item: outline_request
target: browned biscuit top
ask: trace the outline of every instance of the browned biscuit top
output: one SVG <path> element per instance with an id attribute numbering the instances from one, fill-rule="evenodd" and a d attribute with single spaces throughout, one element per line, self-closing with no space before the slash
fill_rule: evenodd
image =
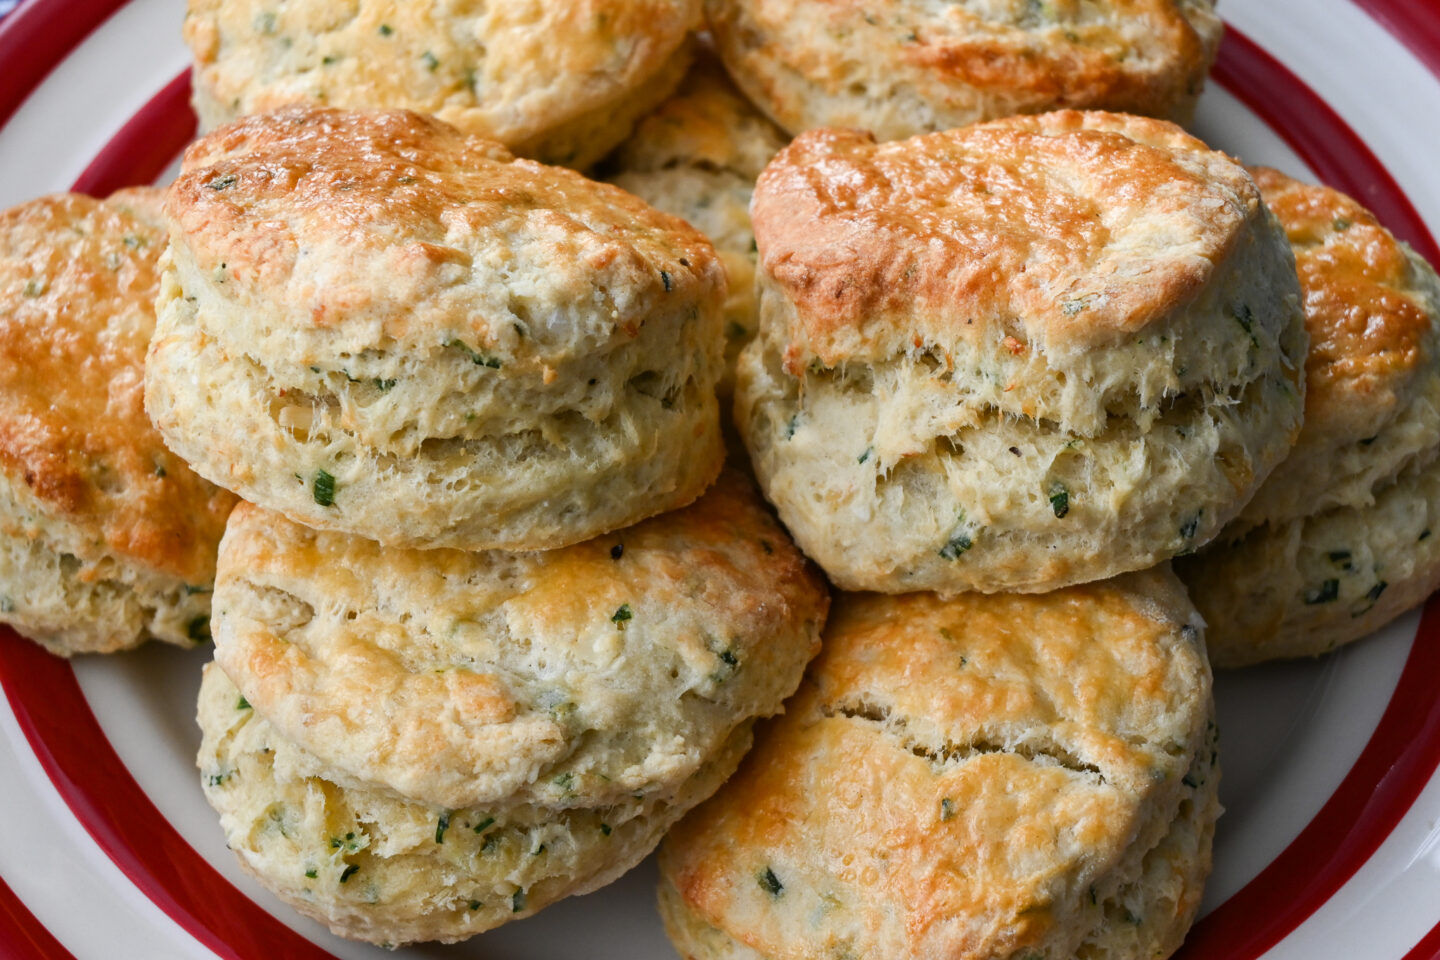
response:
<path id="1" fill-rule="evenodd" d="M 776 158 L 759 180 L 752 210 L 762 267 L 796 306 L 803 342 L 790 350 L 813 353 L 829 366 L 847 359 L 882 357 L 927 344 L 984 343 L 1017 333 L 1012 350 L 1081 351 L 1137 332 L 1199 291 L 1251 221 L 1264 215 L 1258 191 L 1242 167 L 1167 122 L 1103 113 L 1060 112 L 1005 120 L 879 145 L 864 133 L 827 129 L 804 134 Z"/>
<path id="2" fill-rule="evenodd" d="M 37 499 L 47 517 L 72 523 L 100 548 L 197 585 L 213 579 L 215 549 L 234 498 L 193 474 L 182 460 L 167 450 L 142 407 L 144 358 L 155 324 L 154 301 L 158 285 L 157 261 L 165 245 L 157 189 L 124 190 L 103 201 L 76 194 L 49 195 L 0 213 L 0 469 Z"/>

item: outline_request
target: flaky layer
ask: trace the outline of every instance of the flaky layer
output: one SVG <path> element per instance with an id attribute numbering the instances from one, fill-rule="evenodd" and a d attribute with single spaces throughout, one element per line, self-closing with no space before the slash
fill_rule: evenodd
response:
<path id="1" fill-rule="evenodd" d="M 777 711 L 816 649 L 828 602 L 822 582 L 766 511 L 749 481 L 732 472 L 693 506 L 598 539 L 556 551 L 522 553 L 397 550 L 354 536 L 314 532 L 247 504 L 237 508 L 222 546 L 215 606 L 216 658 L 249 699 L 286 736 L 345 776 L 383 785 L 401 796 L 450 807 L 519 802 L 562 808 L 616 803 L 626 797 L 668 792 L 696 773 L 737 726 Z"/>
<path id="2" fill-rule="evenodd" d="M 355 5 L 347 16 L 327 0 L 293 0 L 279 7 L 258 1 L 190 0 L 183 33 L 195 61 L 194 81 L 197 110 L 207 131 L 243 115 L 268 112 L 292 104 L 413 109 L 434 115 L 471 133 L 491 137 L 535 158 L 582 168 L 598 160 L 625 137 L 634 122 L 678 83 L 684 68 L 686 34 L 700 23 L 700 0 L 612 0 L 560 5 L 531 0 L 439 5 L 370 0 Z"/>
<path id="3" fill-rule="evenodd" d="M 359 787 L 343 787 L 317 776 L 317 762 L 284 738 L 255 711 L 213 663 L 206 668 L 198 712 L 203 739 L 197 760 L 207 799 L 220 814 L 227 841 L 244 869 L 291 906 L 343 936 L 393 947 L 424 940 L 456 941 L 533 913 L 563 897 L 588 892 L 614 880 L 648 854 L 674 820 L 713 791 L 730 775 L 749 744 L 749 725 L 736 730 L 704 767 L 674 790 L 640 799 L 626 798 L 608 806 L 560 811 L 521 804 L 452 809 L 409 802 Z"/>
<path id="4" fill-rule="evenodd" d="M 1209 858 L 1208 832 L 1216 813 L 1210 676 L 1196 614 L 1168 570 L 1038 596 L 966 597 L 947 602 L 927 595 L 845 597 L 827 630 L 825 649 L 784 717 L 757 733 L 757 749 L 723 790 L 679 824 L 661 849 L 662 882 L 670 884 L 672 927 L 710 926 L 771 960 L 842 954 L 893 957 L 1073 957 L 1084 942 L 1103 943 L 1106 927 L 1125 907 L 1156 906 L 1153 930 L 1140 941 L 1173 947 L 1193 915 Z M 728 955 L 696 946 L 696 957 Z"/>

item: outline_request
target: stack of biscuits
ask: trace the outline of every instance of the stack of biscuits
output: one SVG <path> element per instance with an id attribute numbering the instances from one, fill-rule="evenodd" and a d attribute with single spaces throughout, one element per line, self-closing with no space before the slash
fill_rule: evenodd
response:
<path id="1" fill-rule="evenodd" d="M 1375 631 L 1440 585 L 1440 277 L 1353 199 L 1213 151 L 1185 130 L 1221 36 L 1210 0 L 841 5 L 789 0 L 507 0 L 459 10 L 427 4 L 191 0 L 185 26 L 203 128 L 170 190 L 35 200 L 0 220 L 0 493 L 0 618 L 60 654 L 215 640 L 199 694 L 201 784 L 242 867 L 282 899 L 338 934 L 388 946 L 467 937 L 612 881 L 660 844 L 660 916 L 685 959 L 1127 960 L 1173 954 L 1199 910 L 1221 804 L 1211 669 L 1325 652 Z"/>

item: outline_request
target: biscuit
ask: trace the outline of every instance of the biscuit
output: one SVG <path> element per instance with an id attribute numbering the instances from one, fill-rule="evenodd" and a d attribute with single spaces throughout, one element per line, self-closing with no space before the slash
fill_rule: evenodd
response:
<path id="1" fill-rule="evenodd" d="M 233 498 L 198 477 L 166 449 L 142 409 L 143 360 L 155 323 L 153 303 L 158 283 L 157 260 L 166 241 L 158 189 L 136 187 L 101 201 L 75 193 L 38 198 L 0 214 L 0 620 L 61 656 L 134 647 L 150 636 L 186 646 L 208 638 L 209 600 L 217 547 Z"/>
<path id="2" fill-rule="evenodd" d="M 216 660 L 250 701 L 286 737 L 327 764 L 326 778 L 378 784 L 413 800 L 454 808 L 501 802 L 569 807 L 610 805 L 629 797 L 669 792 L 697 773 L 739 725 L 777 711 L 817 649 L 828 601 L 824 584 L 768 512 L 749 480 L 733 470 L 691 507 L 558 551 L 527 553 L 396 550 L 357 537 L 312 531 L 244 503 L 236 509 L 222 543 L 215 599 Z"/>
<path id="3" fill-rule="evenodd" d="M 791 134 L 818 127 L 846 127 L 870 130 L 879 140 L 892 140 L 996 118 L 1062 108 L 1102 109 L 1188 122 L 1224 30 L 1210 0 L 1143 0 L 1121 3 L 1110 0 L 1006 0 L 983 4 L 886 3 L 817 5 L 791 0 L 706 0 L 706 14 L 722 59 L 742 90 Z"/>
<path id="4" fill-rule="evenodd" d="M 879 145 L 854 131 L 812 131 L 783 150 L 760 177 L 752 209 L 760 253 L 760 336 L 740 355 L 735 416 L 767 495 L 800 545 L 843 589 L 1037 592 L 1144 568 L 1209 542 L 1289 451 L 1301 424 L 1306 338 L 1291 248 L 1244 169 L 1166 122 L 1099 113 L 1055 112 Z"/>
<path id="5" fill-rule="evenodd" d="M 193 144 L 166 201 L 171 233 L 158 302 L 159 322 L 147 366 L 146 407 L 169 444 L 204 476 L 306 526 L 356 533 L 394 546 L 547 549 L 587 539 L 692 501 L 718 474 L 723 456 L 715 388 L 722 369 L 724 276 L 710 244 L 695 230 L 617 188 L 512 156 L 501 147 L 415 113 L 293 110 L 244 119 Z"/>
<path id="6" fill-rule="evenodd" d="M 203 734 L 198 763 L 206 799 L 219 812 L 227 843 L 244 869 L 279 898 L 338 935 L 393 947 L 421 940 L 457 941 L 534 912 L 563 897 L 588 892 L 613 881 L 646 856 L 675 819 L 715 790 L 734 769 L 750 742 L 748 723 L 737 729 L 694 775 L 669 792 L 622 798 L 605 807 L 560 809 L 523 803 L 452 810 L 399 799 L 383 792 L 329 782 L 315 773 L 316 761 L 279 734 L 213 664 L 206 666 L 197 715 Z"/>
<path id="7" fill-rule="evenodd" d="M 1430 535 L 1440 500 L 1440 357 L 1435 326 L 1440 314 L 1440 279 L 1433 268 L 1354 200 L 1330 188 L 1300 183 L 1272 169 L 1253 171 L 1266 201 L 1285 228 L 1295 251 L 1311 345 L 1306 364 L 1306 421 L 1291 455 L 1273 473 L 1239 517 L 1207 548 L 1176 566 L 1211 628 L 1211 653 L 1217 666 L 1236 667 L 1277 658 L 1320 654 L 1364 636 L 1425 599 L 1440 583 L 1440 553 Z"/>
<path id="8" fill-rule="evenodd" d="M 716 62 L 706 57 L 695 66 L 674 96 L 640 124 L 631 138 L 609 160 L 609 180 L 661 210 L 686 220 L 710 238 L 726 270 L 729 292 L 724 311 L 726 342 L 726 375 L 721 384 L 720 395 L 728 398 L 733 391 L 733 371 L 739 351 L 752 339 L 757 328 L 754 283 L 756 248 L 748 210 L 757 176 L 789 139 L 736 91 Z"/>
<path id="9" fill-rule="evenodd" d="M 702 20 L 699 0 L 598 0 L 586 3 L 546 3 L 541 0 L 510 0 L 461 6 L 372 0 L 340 6 L 331 0 L 294 0 L 278 5 L 262 0 L 190 0 L 183 33 L 193 55 L 194 104 L 206 131 L 243 116 L 294 105 L 408 109 L 434 115 L 470 134 L 499 140 L 519 154 L 583 170 L 623 140 L 637 120 L 663 101 L 681 80 L 691 56 L 686 37 Z"/>
<path id="10" fill-rule="evenodd" d="M 1210 676 L 1198 616 L 1171 572 L 1163 568 L 1037 596 L 844 595 L 838 598 L 821 653 L 782 718 L 756 729 L 756 747 L 724 788 L 680 822 L 662 844 L 660 908 L 670 935 L 682 957 L 795 959 L 820 957 L 953 958 L 1081 957 L 1116 960 L 1167 956 L 1178 947 L 1195 914 L 1210 865 L 1218 781 Z"/>

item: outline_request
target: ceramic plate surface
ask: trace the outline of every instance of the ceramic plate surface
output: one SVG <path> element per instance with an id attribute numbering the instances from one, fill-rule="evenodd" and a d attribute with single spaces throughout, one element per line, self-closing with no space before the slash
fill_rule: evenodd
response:
<path id="1" fill-rule="evenodd" d="M 241 874 L 198 787 L 194 702 L 205 652 L 151 646 L 129 654 L 64 662 L 0 629 L 0 956 L 19 958 L 316 958 L 443 957 L 500 960 L 674 960 L 653 906 L 654 867 L 648 862 L 612 886 L 458 945 L 388 951 L 343 941 L 293 913 Z M 1179 956 L 1187 960 L 1440 960 L 1440 599 L 1374 636 L 1319 661 L 1267 666 L 1217 677 L 1224 803 L 1203 915 Z M 1229 31 L 1194 128 L 1201 138 L 1242 158 L 1334 185 L 1368 204 L 1390 228 L 1436 263 L 1440 218 L 1440 4 L 1418 0 L 1223 0 Z M 166 180 L 193 130 L 180 29 L 184 0 L 25 0 L 0 23 L 0 208 L 66 188 L 102 195 L 122 185 Z"/>

